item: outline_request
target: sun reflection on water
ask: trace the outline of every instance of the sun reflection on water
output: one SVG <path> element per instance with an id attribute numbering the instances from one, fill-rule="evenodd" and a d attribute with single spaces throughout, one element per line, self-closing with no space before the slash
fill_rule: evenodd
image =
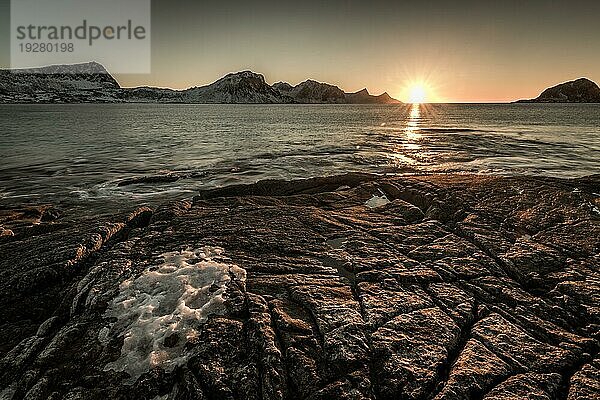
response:
<path id="1" fill-rule="evenodd" d="M 422 120 L 421 104 L 415 103 L 411 105 L 403 125 L 397 132 L 398 134 L 397 138 L 392 146 L 393 151 L 389 152 L 389 157 L 393 159 L 395 164 L 399 166 L 414 165 L 418 163 L 418 159 L 421 152 L 421 146 L 420 142 L 424 138 L 421 132 Z"/>
<path id="2" fill-rule="evenodd" d="M 417 143 L 421 138 L 420 130 L 421 116 L 420 104 L 416 103 L 412 105 L 406 127 L 404 131 L 405 132 L 407 141 L 404 145 L 405 148 L 416 149 L 421 148 Z"/>

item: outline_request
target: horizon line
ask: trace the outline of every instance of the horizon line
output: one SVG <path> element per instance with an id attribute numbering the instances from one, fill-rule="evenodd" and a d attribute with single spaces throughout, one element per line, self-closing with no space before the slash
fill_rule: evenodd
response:
<path id="1" fill-rule="evenodd" d="M 403 104 L 416 104 L 409 101 L 404 101 L 399 99 L 400 96 L 392 95 L 389 90 L 385 90 L 379 94 L 373 94 L 366 85 L 360 90 L 346 92 L 339 84 L 326 82 L 311 78 L 307 78 L 293 85 L 288 81 L 278 81 L 271 84 L 263 73 L 257 72 L 250 68 L 238 70 L 232 70 L 221 75 L 217 80 L 195 84 L 185 87 L 176 88 L 168 86 L 162 86 L 151 84 L 128 86 L 130 85 L 123 85 L 120 81 L 125 75 L 151 75 L 149 74 L 119 73 L 112 73 L 107 69 L 105 65 L 95 60 L 84 62 L 67 63 L 57 64 L 52 64 L 15 68 L 0 68 L 0 70 L 13 71 L 46 68 L 62 66 L 78 66 L 92 64 L 97 64 L 118 83 L 120 87 L 125 89 L 150 88 L 178 91 L 184 91 L 200 87 L 208 86 L 229 75 L 248 72 L 262 76 L 267 84 L 271 86 L 277 83 L 287 83 L 294 87 L 304 82 L 311 81 L 336 87 L 344 92 L 348 94 L 357 93 L 363 90 L 367 90 L 370 95 L 377 97 L 386 94 L 394 100 L 401 102 Z M 520 101 L 525 100 L 532 100 L 536 98 L 534 97 L 505 100 L 477 100 L 455 101 L 440 101 L 422 102 L 418 104 L 516 104 Z M 594 81 L 584 76 L 579 77 L 562 81 L 543 88 L 538 94 L 549 88 L 582 79 L 586 79 L 595 83 Z"/>

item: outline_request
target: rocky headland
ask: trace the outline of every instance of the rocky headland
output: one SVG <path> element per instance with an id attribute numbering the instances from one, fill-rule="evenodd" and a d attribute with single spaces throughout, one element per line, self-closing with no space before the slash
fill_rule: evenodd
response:
<path id="1" fill-rule="evenodd" d="M 594 82 L 585 78 L 580 78 L 573 81 L 566 82 L 549 88 L 543 91 L 537 98 L 528 100 L 520 100 L 519 103 L 600 103 L 600 87 Z"/>
<path id="2" fill-rule="evenodd" d="M 141 208 L 127 215 L 70 221 L 48 206 L 5 209 L 0 214 L 0 399 L 297 399 L 594 399 L 600 397 L 600 269 L 600 176 L 570 180 L 466 175 L 432 175 L 396 177 L 353 174 L 296 181 L 265 181 L 252 185 L 227 187 L 199 193 L 193 200 L 176 202 L 155 209 Z"/>

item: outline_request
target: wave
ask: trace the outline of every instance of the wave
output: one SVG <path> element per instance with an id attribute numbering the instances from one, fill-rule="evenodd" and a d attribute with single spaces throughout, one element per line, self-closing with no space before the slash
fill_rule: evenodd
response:
<path id="1" fill-rule="evenodd" d="M 480 132 L 482 133 L 491 132 L 490 130 L 486 130 L 470 128 L 461 128 L 455 127 L 457 128 L 416 128 L 415 131 L 417 133 L 475 133 Z"/>

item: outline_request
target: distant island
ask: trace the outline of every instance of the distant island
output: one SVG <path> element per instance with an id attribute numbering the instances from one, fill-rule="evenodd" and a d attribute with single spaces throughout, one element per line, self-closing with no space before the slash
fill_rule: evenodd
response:
<path id="1" fill-rule="evenodd" d="M 581 78 L 576 80 L 563 83 L 544 90 L 536 99 L 522 100 L 517 101 L 517 103 L 600 103 L 600 87 L 594 82 L 585 78 Z"/>
<path id="2" fill-rule="evenodd" d="M 306 81 L 294 86 L 284 82 L 268 85 L 263 75 L 248 71 L 231 73 L 209 85 L 180 90 L 150 87 L 123 88 L 109 72 L 99 63 L 91 62 L 82 64 L 58 65 L 30 69 L 8 70 L 0 70 L 0 103 L 194 103 L 277 104 L 395 104 L 401 102 L 384 93 L 378 96 L 371 95 L 366 89 L 353 93 L 347 93 L 336 86 L 311 80 Z"/>

